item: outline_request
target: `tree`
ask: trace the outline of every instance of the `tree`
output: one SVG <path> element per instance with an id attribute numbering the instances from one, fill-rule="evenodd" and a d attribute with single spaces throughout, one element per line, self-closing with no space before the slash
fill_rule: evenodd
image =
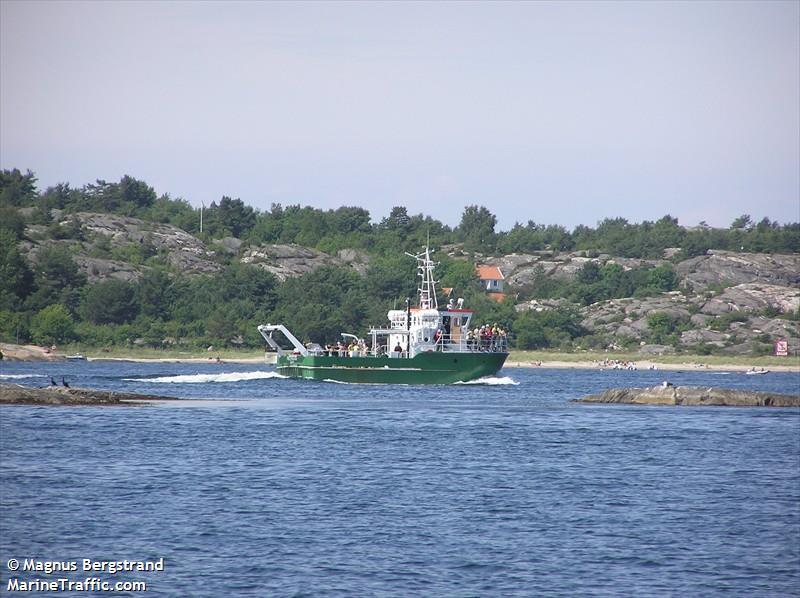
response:
<path id="1" fill-rule="evenodd" d="M 0 305 L 13 309 L 18 309 L 31 292 L 33 283 L 33 275 L 27 264 L 18 251 L 15 236 L 10 232 L 0 229 Z"/>
<path id="2" fill-rule="evenodd" d="M 287 207 L 287 221 L 284 227 L 281 241 L 292 242 L 311 247 L 317 246 L 321 240 L 329 234 L 330 230 L 329 225 L 331 220 L 325 217 L 325 213 L 321 210 L 307 206 L 291 212 Z M 293 231 L 293 236 L 287 235 Z"/>
<path id="3" fill-rule="evenodd" d="M 145 272 L 138 282 L 136 290 L 140 314 L 162 320 L 169 318 L 170 309 L 175 297 L 172 281 L 165 271 L 158 269 L 152 269 Z"/>
<path id="4" fill-rule="evenodd" d="M 138 313 L 138 306 L 136 300 L 135 287 L 130 283 L 115 279 L 111 279 L 90 285 L 85 292 L 82 304 L 82 311 L 84 318 L 96 324 L 120 324 L 132 321 Z"/>
<path id="5" fill-rule="evenodd" d="M 528 252 L 542 249 L 544 245 L 543 239 L 538 233 L 538 226 L 533 221 L 529 221 L 526 227 L 518 222 L 514 225 L 510 231 L 498 235 L 498 240 L 497 247 L 502 253 L 523 252 Z"/>
<path id="6" fill-rule="evenodd" d="M 356 232 L 370 232 L 370 215 L 368 211 L 359 207 L 341 207 L 332 212 L 333 220 L 333 229 L 339 233 L 345 235 Z"/>
<path id="7" fill-rule="evenodd" d="M 639 239 L 635 229 L 625 218 L 607 218 L 599 223 L 594 235 L 596 246 L 589 248 L 596 249 L 601 252 L 619 256 L 634 257 L 641 255 L 641 248 L 637 242 Z"/>
<path id="8" fill-rule="evenodd" d="M 519 349 L 533 349 L 546 347 L 547 343 L 542 318 L 538 317 L 536 312 L 528 311 L 521 314 L 517 319 L 514 326 L 516 345 Z"/>
<path id="9" fill-rule="evenodd" d="M 235 237 L 241 237 L 252 229 L 255 224 L 256 218 L 253 208 L 244 204 L 241 199 L 232 199 L 226 196 L 223 196 L 218 206 L 214 202 L 209 209 L 209 213 L 217 227 L 214 233 L 220 235 L 227 233 Z"/>
<path id="10" fill-rule="evenodd" d="M 8 311 L 0 311 L 0 339 L 10 342 L 17 343 L 25 342 L 30 339 L 29 332 L 29 322 L 30 318 L 24 313 Z"/>
<path id="11" fill-rule="evenodd" d="M 147 210 L 138 215 L 141 218 L 155 222 L 172 224 L 192 234 L 196 234 L 199 230 L 199 210 L 194 209 L 186 200 L 179 198 L 175 199 L 171 199 L 169 194 L 164 194 L 157 199 Z"/>
<path id="12" fill-rule="evenodd" d="M 8 204 L 0 202 L 0 231 L 11 233 L 15 240 L 22 238 L 25 230 L 25 220 L 21 215 L 17 209 Z"/>
<path id="13" fill-rule="evenodd" d="M 665 341 L 667 336 L 671 334 L 675 331 L 678 321 L 675 317 L 668 313 L 664 312 L 655 312 L 648 315 L 647 320 L 649 330 L 653 341 L 657 343 L 661 343 Z"/>
<path id="14" fill-rule="evenodd" d="M 36 188 L 36 177 L 29 169 L 24 176 L 17 168 L 12 170 L 4 170 L 0 172 L 0 203 L 19 207 L 32 205 L 37 197 Z"/>
<path id="15" fill-rule="evenodd" d="M 477 251 L 490 252 L 494 250 L 496 242 L 496 236 L 495 232 L 496 218 L 486 207 L 473 205 L 465 208 L 458 229 L 458 238 L 464 243 L 464 247 L 471 251 Z"/>
<path id="16" fill-rule="evenodd" d="M 84 187 L 80 207 L 100 211 L 106 211 L 131 216 L 141 213 L 152 206 L 156 200 L 156 192 L 144 182 L 127 175 L 123 175 L 119 183 L 111 183 L 98 179 L 95 184 L 90 184 Z"/>
<path id="17" fill-rule="evenodd" d="M 653 225 L 652 229 L 647 236 L 648 244 L 651 248 L 649 252 L 649 257 L 660 257 L 665 249 L 669 247 L 681 247 L 685 234 L 685 230 L 679 226 L 677 218 L 674 218 L 669 215 L 665 215 Z"/>
<path id="18" fill-rule="evenodd" d="M 251 243 L 255 244 L 260 243 L 275 243 L 281 238 L 284 213 L 281 203 L 271 203 L 271 211 L 256 214 L 256 222 L 249 236 Z"/>
<path id="19" fill-rule="evenodd" d="M 442 272 L 439 286 L 454 288 L 457 293 L 462 296 L 466 293 L 471 292 L 483 292 L 478 289 L 479 285 L 479 281 L 474 264 L 470 261 L 455 259 L 444 259 L 438 268 Z"/>
<path id="20" fill-rule="evenodd" d="M 366 324 L 367 303 L 365 299 L 362 278 L 350 269 L 325 266 L 301 277 L 286 280 L 278 290 L 278 301 L 274 316 L 275 320 L 285 323 L 301 341 L 309 340 L 321 343 L 330 342 L 339 338 L 340 332 L 366 333 Z"/>
<path id="21" fill-rule="evenodd" d="M 578 271 L 576 277 L 577 282 L 584 284 L 591 284 L 600 281 L 601 277 L 600 268 L 596 262 L 592 261 L 587 261 Z"/>
<path id="22" fill-rule="evenodd" d="M 35 315 L 31 322 L 31 335 L 36 343 L 48 345 L 68 341 L 74 339 L 74 322 L 68 310 L 63 306 L 59 304 L 55 304 L 44 308 Z"/>
<path id="23" fill-rule="evenodd" d="M 147 208 L 153 205 L 157 197 L 155 191 L 143 181 L 140 181 L 128 175 L 124 175 L 117 186 L 123 202 L 136 208 L 141 209 Z"/>
<path id="24" fill-rule="evenodd" d="M 213 311 L 205 321 L 206 336 L 214 342 L 226 344 L 235 336 L 239 333 L 236 327 L 236 322 L 229 311 L 223 307 L 219 307 Z"/>
<path id="25" fill-rule="evenodd" d="M 252 318 L 257 310 L 269 311 L 275 307 L 275 288 L 278 281 L 272 273 L 260 267 L 247 264 L 234 263 L 214 278 L 214 285 L 216 292 L 215 302 L 233 316 L 242 319 Z"/>
<path id="26" fill-rule="evenodd" d="M 646 281 L 647 286 L 662 292 L 667 292 L 675 289 L 677 285 L 677 275 L 671 266 L 667 265 L 663 265 L 647 270 Z"/>
<path id="27" fill-rule="evenodd" d="M 551 310 L 545 310 L 540 312 L 530 311 L 523 312 L 519 315 L 514 323 L 514 331 L 516 338 L 517 346 L 522 349 L 529 349 L 566 346 L 577 337 L 582 336 L 586 333 L 581 324 L 580 314 L 573 308 L 561 307 Z"/>
<path id="28" fill-rule="evenodd" d="M 389 216 L 381 221 L 380 226 L 387 229 L 394 230 L 405 230 L 409 227 L 410 219 L 406 207 L 402 206 L 394 206 L 391 210 Z"/>
<path id="29" fill-rule="evenodd" d="M 48 187 L 40 197 L 38 203 L 41 209 L 48 212 L 52 209 L 63 209 L 73 204 L 77 203 L 80 199 L 81 192 L 77 190 L 72 189 L 68 183 L 59 183 L 54 186 Z"/>
<path id="30" fill-rule="evenodd" d="M 751 216 L 747 214 L 743 214 L 735 219 L 732 223 L 730 228 L 735 230 L 738 229 L 746 229 L 751 227 L 752 223 Z"/>
<path id="31" fill-rule="evenodd" d="M 70 255 L 62 248 L 53 244 L 43 248 L 36 254 L 34 272 L 34 292 L 28 297 L 27 304 L 30 309 L 39 310 L 51 304 L 60 303 L 73 313 L 77 307 L 80 299 L 79 292 L 86 282 L 86 276 L 80 271 Z"/>
<path id="32" fill-rule="evenodd" d="M 365 285 L 369 297 L 377 301 L 391 301 L 396 300 L 401 301 L 408 297 L 415 296 L 418 278 L 416 276 L 416 261 L 401 253 L 373 259 L 370 263 L 365 278 Z"/>

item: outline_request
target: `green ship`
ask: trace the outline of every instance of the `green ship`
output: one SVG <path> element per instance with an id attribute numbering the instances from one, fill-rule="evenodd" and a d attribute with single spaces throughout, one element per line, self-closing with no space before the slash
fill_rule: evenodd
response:
<path id="1" fill-rule="evenodd" d="M 418 305 L 412 308 L 408 299 L 404 310 L 389 310 L 389 327 L 369 329 L 370 343 L 346 333 L 341 336 L 352 339 L 350 347 L 342 347 L 340 343 L 333 347 L 309 343 L 304 345 L 283 324 L 258 325 L 258 330 L 270 347 L 277 352 L 277 372 L 288 377 L 349 383 L 388 384 L 449 384 L 468 381 L 495 375 L 503 366 L 508 354 L 505 335 L 473 334 L 470 327 L 473 311 L 463 307 L 463 300 L 450 301 L 445 308 L 439 309 L 433 273 L 435 265 L 430 256 L 431 252 L 426 246 L 424 253 L 409 256 L 417 260 L 420 280 Z M 278 332 L 291 345 L 291 349 L 283 349 L 275 337 Z"/>

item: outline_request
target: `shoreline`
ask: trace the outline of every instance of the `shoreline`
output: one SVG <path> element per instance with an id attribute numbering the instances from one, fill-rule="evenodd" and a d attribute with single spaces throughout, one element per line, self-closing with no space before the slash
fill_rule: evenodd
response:
<path id="1" fill-rule="evenodd" d="M 678 364 L 657 362 L 650 360 L 633 361 L 636 367 L 632 371 L 717 371 L 737 373 L 745 373 L 754 366 L 735 364 L 709 364 L 693 362 L 687 362 Z M 612 366 L 602 366 L 598 360 L 564 361 L 557 360 L 543 361 L 539 363 L 515 361 L 507 361 L 503 367 L 511 367 L 553 369 L 586 369 L 606 371 L 630 371 L 624 368 L 616 368 Z M 769 372 L 781 372 L 800 373 L 800 365 L 769 365 L 763 367 Z"/>
<path id="2" fill-rule="evenodd" d="M 510 357 L 505 363 L 504 368 L 585 369 L 594 370 L 627 371 L 624 367 L 614 367 L 614 363 L 625 362 L 634 364 L 637 371 L 711 371 L 744 373 L 753 368 L 763 368 L 771 372 L 800 373 L 800 360 L 794 357 L 772 359 L 786 359 L 785 363 L 764 362 L 763 357 L 754 357 L 750 363 L 741 361 L 748 359 L 740 357 L 734 358 L 740 363 L 707 363 L 701 355 L 685 355 L 686 361 L 675 363 L 660 361 L 649 358 L 638 359 L 634 354 L 608 362 L 609 355 L 597 354 L 594 359 L 589 358 L 576 360 L 560 358 L 560 354 L 549 355 L 538 352 L 534 355 L 526 356 L 522 359 Z M 88 354 L 85 359 L 87 362 L 102 361 L 112 362 L 123 361 L 138 363 L 212 364 L 222 366 L 226 364 L 257 365 L 274 365 L 274 353 L 256 355 L 251 352 L 246 356 L 231 356 L 222 351 L 217 361 L 217 355 L 205 357 L 173 355 L 154 357 L 140 357 L 135 355 L 109 356 Z M 59 352 L 50 352 L 45 348 L 32 345 L 15 345 L 4 343 L 0 346 L 6 358 L 0 363 L 27 362 L 66 362 L 68 354 Z M 712 360 L 719 360 L 721 356 L 713 356 Z"/>
<path id="3" fill-rule="evenodd" d="M 87 357 L 85 361 L 92 362 L 122 362 L 145 363 L 171 363 L 194 364 L 224 365 L 227 364 L 256 364 L 273 365 L 274 361 L 268 360 L 263 357 L 259 358 L 222 358 L 218 361 L 214 358 L 171 358 L 167 357 L 163 358 L 119 357 Z"/>

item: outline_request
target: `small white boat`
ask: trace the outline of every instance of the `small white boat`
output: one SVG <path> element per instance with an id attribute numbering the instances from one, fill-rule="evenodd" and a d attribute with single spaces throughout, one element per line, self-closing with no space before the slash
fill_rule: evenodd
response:
<path id="1" fill-rule="evenodd" d="M 73 361 L 77 361 L 86 360 L 86 357 L 82 354 L 75 354 L 73 355 L 69 355 L 65 356 L 65 359 Z"/>
<path id="2" fill-rule="evenodd" d="M 751 368 L 744 373 L 747 375 L 763 375 L 769 373 L 769 370 L 763 368 L 759 369 Z"/>

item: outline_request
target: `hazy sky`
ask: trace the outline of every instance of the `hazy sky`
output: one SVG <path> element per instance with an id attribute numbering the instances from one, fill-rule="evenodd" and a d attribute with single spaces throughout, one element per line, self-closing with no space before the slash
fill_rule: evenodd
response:
<path id="1" fill-rule="evenodd" d="M 631 221 L 654 220 L 669 212 L 689 227 L 703 221 L 725 227 L 742 212 L 786 222 L 800 221 L 800 2 L 440 2 L 264 3 L 162 2 L 22 2 L 0 1 L 0 167 L 34 170 L 42 189 L 61 181 L 78 187 L 99 177 L 113 182 L 126 173 L 196 205 L 229 195 L 266 210 L 272 202 L 333 208 L 344 205 L 365 206 L 378 221 L 396 204 L 456 225 L 465 205 L 482 204 L 496 214 L 503 231 L 516 221 L 575 226 L 621 215 Z"/>

